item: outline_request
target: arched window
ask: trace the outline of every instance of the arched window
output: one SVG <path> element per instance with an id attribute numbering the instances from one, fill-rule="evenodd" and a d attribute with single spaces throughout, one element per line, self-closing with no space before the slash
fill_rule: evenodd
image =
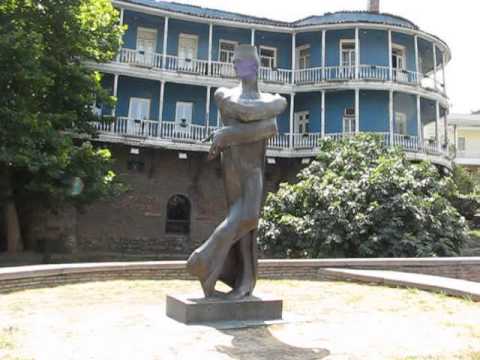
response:
<path id="1" fill-rule="evenodd" d="M 191 207 L 190 202 L 188 198 L 182 195 L 174 195 L 168 200 L 167 207 L 166 233 L 189 234 L 190 230 L 190 215 Z"/>

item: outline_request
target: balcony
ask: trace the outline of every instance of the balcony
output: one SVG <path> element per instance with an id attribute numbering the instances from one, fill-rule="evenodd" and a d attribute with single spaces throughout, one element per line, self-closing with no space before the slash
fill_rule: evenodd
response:
<path id="1" fill-rule="evenodd" d="M 416 72 L 400 69 L 391 69 L 387 66 L 371 65 L 358 65 L 358 72 L 356 66 L 337 66 L 317 67 L 295 70 L 260 67 L 258 75 L 259 80 L 266 83 L 286 86 L 290 85 L 303 86 L 319 85 L 332 82 L 365 81 L 387 82 L 392 81 L 396 83 L 410 85 L 444 93 L 444 85 L 439 81 Z M 209 60 L 179 58 L 173 55 L 164 55 L 157 53 L 149 53 L 132 49 L 122 48 L 117 59 L 117 63 L 130 65 L 143 69 L 162 71 L 221 79 L 235 79 L 235 72 L 232 63 L 227 63 L 216 61 L 207 62 Z"/>
<path id="2" fill-rule="evenodd" d="M 155 120 L 139 120 L 123 117 L 118 117 L 112 121 L 96 122 L 92 124 L 98 132 L 100 141 L 117 142 L 132 144 L 145 144 L 175 149 L 205 151 L 209 148 L 210 140 L 205 140 L 218 128 L 191 124 L 181 125 L 172 121 L 164 121 L 160 123 Z M 322 138 L 321 133 L 313 133 L 295 134 L 279 134 L 267 141 L 268 156 L 291 157 L 311 157 L 317 155 L 319 142 Z M 441 158 L 443 162 L 449 163 L 449 152 L 433 140 L 422 140 L 415 136 L 409 136 L 379 132 L 375 134 L 381 137 L 384 144 L 400 147 L 409 154 L 414 154 L 413 159 L 426 159 L 430 156 Z M 347 137 L 353 136 L 353 133 L 328 133 L 324 137 L 340 141 Z"/>
<path id="3" fill-rule="evenodd" d="M 461 165 L 467 165 L 476 166 L 480 165 L 480 152 L 476 151 L 457 151 L 456 154 L 454 161 L 458 164 Z"/>

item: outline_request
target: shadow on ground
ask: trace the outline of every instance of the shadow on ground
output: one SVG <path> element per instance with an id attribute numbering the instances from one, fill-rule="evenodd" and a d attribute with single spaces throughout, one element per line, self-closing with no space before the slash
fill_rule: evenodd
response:
<path id="1" fill-rule="evenodd" d="M 330 355 L 330 351 L 326 349 L 316 348 L 306 348 L 294 347 L 279 340 L 271 334 L 268 327 L 262 327 L 246 329 L 224 330 L 218 330 L 225 334 L 232 337 L 231 346 L 226 346 L 220 345 L 215 347 L 216 351 L 227 355 L 233 359 L 240 360 L 250 360 L 254 359 L 261 360 L 314 360 L 323 359 Z"/>

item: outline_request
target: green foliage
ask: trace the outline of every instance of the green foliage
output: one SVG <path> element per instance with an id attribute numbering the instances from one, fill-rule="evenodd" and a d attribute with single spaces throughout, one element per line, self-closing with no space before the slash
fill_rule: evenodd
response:
<path id="1" fill-rule="evenodd" d="M 468 236 L 464 219 L 448 200 L 457 189 L 451 177 L 442 177 L 434 166 L 425 162 L 414 164 L 408 161 L 401 150 L 385 147 L 378 138 L 370 135 L 361 135 L 339 142 L 325 139 L 320 145 L 320 152 L 316 160 L 299 174 L 299 182 L 295 184 L 282 184 L 278 192 L 268 195 L 259 229 L 260 244 L 266 256 L 295 258 L 342 257 L 409 257 L 457 255 Z"/>
<path id="2" fill-rule="evenodd" d="M 480 190 L 478 178 L 466 170 L 464 167 L 455 165 L 452 172 L 452 178 L 456 186 L 458 191 L 454 192 L 451 198 L 452 205 L 468 220 L 472 220 L 480 208 Z"/>
<path id="3" fill-rule="evenodd" d="M 469 172 L 462 166 L 454 165 L 452 173 L 452 177 L 458 189 L 458 192 L 465 195 L 478 194 L 480 193 L 480 181 L 477 176 L 474 175 Z"/>
<path id="4" fill-rule="evenodd" d="M 85 62 L 103 62 L 111 60 L 119 47 L 123 30 L 118 24 L 118 13 L 107 0 L 4 0 L 0 4 L 0 104 L 0 170 L 0 177 L 8 173 L 13 178 L 8 182 L 14 185 L 14 192 L 18 197 L 38 199 L 42 204 L 53 206 L 64 201 L 86 203 L 100 197 L 111 195 L 118 187 L 111 169 L 111 159 L 105 151 L 96 150 L 90 145 L 73 140 L 69 134 L 76 133 L 95 134 L 89 122 L 98 120 L 91 110 L 95 101 L 113 105 L 114 99 L 100 87 L 101 76 L 87 67 Z M 82 193 L 68 190 L 74 184 L 84 184 Z"/>

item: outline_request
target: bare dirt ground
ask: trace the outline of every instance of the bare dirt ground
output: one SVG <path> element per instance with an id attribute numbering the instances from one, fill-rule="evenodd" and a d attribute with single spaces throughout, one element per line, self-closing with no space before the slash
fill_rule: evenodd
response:
<path id="1" fill-rule="evenodd" d="M 293 321 L 281 324 L 232 330 L 221 330 L 204 326 L 185 326 L 165 317 L 165 294 L 200 292 L 198 283 L 186 281 L 109 281 L 24 291 L 0 296 L 0 359 L 18 360 L 33 359 L 51 360 L 90 359 L 214 359 L 262 360 L 307 359 L 393 359 L 399 360 L 428 359 L 480 359 L 480 304 L 464 299 L 457 299 L 410 289 L 400 289 L 336 282 L 284 281 L 259 281 L 258 292 L 273 294 L 284 299 L 285 314 Z"/>

